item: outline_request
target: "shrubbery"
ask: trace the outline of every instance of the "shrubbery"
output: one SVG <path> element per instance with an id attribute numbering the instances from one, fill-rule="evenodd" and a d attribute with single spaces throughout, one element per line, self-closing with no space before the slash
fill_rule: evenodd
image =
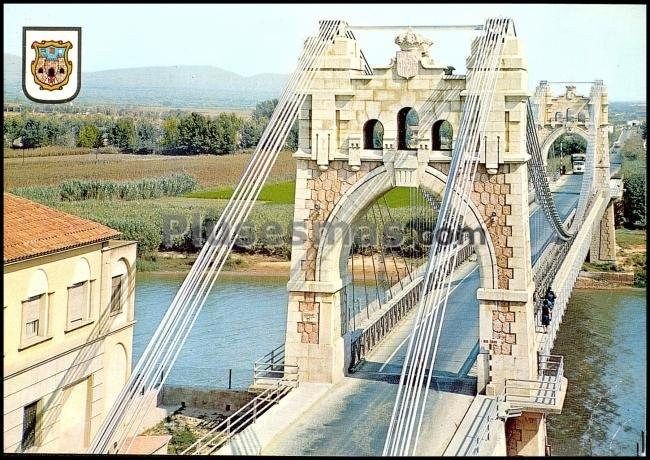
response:
<path id="1" fill-rule="evenodd" d="M 157 178 L 148 178 L 136 181 L 106 181 L 68 180 L 63 182 L 60 187 L 60 199 L 64 201 L 77 201 L 91 199 L 113 199 L 130 200 L 154 198 L 165 196 L 178 196 L 193 191 L 199 183 L 193 176 L 186 173 L 181 173 Z"/>

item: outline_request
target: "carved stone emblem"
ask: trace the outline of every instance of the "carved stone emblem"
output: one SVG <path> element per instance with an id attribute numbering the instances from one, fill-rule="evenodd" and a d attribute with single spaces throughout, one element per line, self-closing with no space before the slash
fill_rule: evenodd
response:
<path id="1" fill-rule="evenodd" d="M 418 65 L 419 61 L 418 57 L 411 52 L 407 51 L 397 51 L 396 62 L 397 73 L 400 77 L 407 78 L 411 78 L 417 75 Z"/>
<path id="2" fill-rule="evenodd" d="M 395 42 L 400 48 L 396 55 L 396 71 L 399 76 L 405 78 L 411 78 L 417 75 L 419 62 L 424 58 L 429 58 L 428 51 L 433 42 L 425 38 L 416 33 L 413 30 L 409 29 L 395 37 Z"/>

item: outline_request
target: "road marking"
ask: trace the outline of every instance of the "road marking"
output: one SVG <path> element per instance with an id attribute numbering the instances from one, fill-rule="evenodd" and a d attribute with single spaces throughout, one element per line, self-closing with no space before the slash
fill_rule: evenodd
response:
<path id="1" fill-rule="evenodd" d="M 404 340 L 400 343 L 386 361 L 380 368 L 377 372 L 382 372 L 383 369 L 388 365 L 395 355 L 399 350 L 406 342 L 409 338 L 411 334 L 408 334 Z M 453 288 L 449 293 L 450 296 L 465 280 L 467 278 L 475 271 L 478 269 L 478 264 L 459 281 Z M 426 316 L 430 316 L 433 312 Z"/>

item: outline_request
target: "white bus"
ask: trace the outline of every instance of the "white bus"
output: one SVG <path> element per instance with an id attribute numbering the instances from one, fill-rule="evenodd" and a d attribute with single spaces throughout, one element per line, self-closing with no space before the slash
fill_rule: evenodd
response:
<path id="1" fill-rule="evenodd" d="M 584 154 L 573 154 L 571 157 L 573 174 L 583 174 L 585 171 L 585 165 L 586 155 Z"/>

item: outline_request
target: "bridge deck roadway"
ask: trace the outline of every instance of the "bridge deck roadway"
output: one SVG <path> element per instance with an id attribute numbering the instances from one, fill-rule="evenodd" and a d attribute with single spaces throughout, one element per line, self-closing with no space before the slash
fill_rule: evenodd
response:
<path id="1" fill-rule="evenodd" d="M 309 408 L 293 423 L 273 439 L 260 453 L 269 455 L 381 455 L 398 387 L 399 376 L 407 347 L 407 340 L 415 315 L 415 308 L 369 355 L 357 372 L 346 377 Z M 479 276 L 476 262 L 466 262 L 455 271 L 452 278 L 452 290 L 449 299 L 434 370 L 434 380 L 428 391 L 427 412 L 432 415 L 424 421 L 418 449 L 420 455 L 442 455 L 474 400 L 476 382 L 473 367 L 478 349 L 478 310 L 476 298 Z M 581 176 L 564 176 L 552 188 L 558 190 L 554 197 L 561 216 L 566 217 L 577 202 Z M 531 229 L 531 237 L 546 241 L 549 232 L 542 228 Z M 542 249 L 537 241 L 533 241 L 534 252 Z M 534 221 L 533 214 L 542 210 L 532 208 L 531 225 Z"/>

